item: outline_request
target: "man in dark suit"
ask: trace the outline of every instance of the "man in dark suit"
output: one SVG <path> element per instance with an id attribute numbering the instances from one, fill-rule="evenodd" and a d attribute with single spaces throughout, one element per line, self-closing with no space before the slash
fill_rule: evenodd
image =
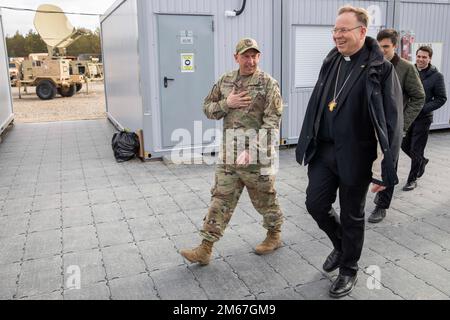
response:
<path id="1" fill-rule="evenodd" d="M 372 192 L 379 192 L 398 183 L 395 167 L 398 157 L 402 137 L 403 117 L 403 103 L 401 87 L 393 65 L 383 58 L 383 54 L 375 39 L 366 36 L 369 18 L 366 10 L 349 6 L 340 8 L 333 31 L 333 38 L 336 46 L 325 59 L 316 85 L 309 102 L 296 152 L 297 160 L 300 164 L 308 165 L 309 184 L 307 190 L 306 206 L 309 212 L 331 241 L 334 249 L 325 262 L 323 267 L 325 271 L 330 272 L 339 268 L 339 275 L 332 285 L 329 292 L 331 297 L 338 298 L 350 294 L 357 280 L 358 262 L 360 258 L 364 240 L 365 214 L 364 210 L 369 184 L 373 183 Z M 338 188 L 341 211 L 339 221 L 331 213 L 331 206 L 336 200 Z"/>
<path id="2" fill-rule="evenodd" d="M 425 103 L 421 111 L 418 116 L 412 124 L 402 144 L 402 149 L 411 159 L 411 167 L 407 182 L 403 189 L 405 191 L 411 191 L 417 187 L 417 179 L 424 174 L 425 168 L 429 161 L 424 155 L 425 148 L 428 140 L 428 136 L 431 125 L 433 122 L 433 112 L 444 106 L 447 100 L 447 96 L 443 74 L 439 72 L 435 66 L 430 63 L 433 55 L 433 51 L 431 47 L 427 46 L 421 46 L 416 53 L 416 67 L 419 72 L 420 78 L 423 84 L 426 96 Z"/>
<path id="3" fill-rule="evenodd" d="M 397 55 L 396 50 L 399 37 L 398 32 L 393 29 L 384 29 L 379 32 L 377 36 L 377 40 L 384 54 L 385 58 L 393 64 L 400 82 L 403 94 L 403 99 L 404 107 L 403 111 L 404 119 L 403 134 L 405 137 L 408 130 L 421 111 L 425 101 L 425 92 L 417 70 L 413 64 Z M 390 187 L 385 190 L 377 194 L 374 200 L 375 207 L 368 219 L 369 223 L 379 223 L 386 217 L 386 213 L 390 206 L 394 192 L 394 187 Z"/>

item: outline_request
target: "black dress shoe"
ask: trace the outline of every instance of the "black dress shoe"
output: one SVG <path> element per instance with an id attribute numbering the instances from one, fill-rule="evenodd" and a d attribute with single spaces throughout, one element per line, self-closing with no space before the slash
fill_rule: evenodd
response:
<path id="1" fill-rule="evenodd" d="M 323 270 L 327 272 L 331 272 L 335 270 L 339 267 L 340 261 L 340 259 L 342 254 L 341 252 L 334 249 L 327 258 L 323 265 Z"/>
<path id="2" fill-rule="evenodd" d="M 330 296 L 333 298 L 340 298 L 345 296 L 351 293 L 351 292 L 354 288 L 357 282 L 357 275 L 353 276 L 351 276 L 339 275 L 335 281 L 331 286 L 329 292 Z"/>
<path id="3" fill-rule="evenodd" d="M 403 191 L 410 191 L 414 190 L 417 186 L 417 182 L 415 181 L 411 181 L 413 182 L 409 182 L 403 187 Z"/>
<path id="4" fill-rule="evenodd" d="M 386 216 L 386 209 L 379 208 L 378 205 L 372 212 L 368 219 L 368 222 L 373 223 L 378 223 L 382 221 Z"/>
<path id="5" fill-rule="evenodd" d="M 419 171 L 417 175 L 418 178 L 422 177 L 425 171 L 425 168 L 429 161 L 429 159 L 424 158 L 424 159 L 421 166 Z"/>

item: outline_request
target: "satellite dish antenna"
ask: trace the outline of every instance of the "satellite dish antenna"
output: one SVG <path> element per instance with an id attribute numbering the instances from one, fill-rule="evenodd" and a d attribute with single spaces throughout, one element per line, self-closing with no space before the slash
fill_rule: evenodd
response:
<path id="1" fill-rule="evenodd" d="M 57 6 L 49 4 L 43 4 L 38 7 L 34 20 L 34 25 L 37 31 L 43 40 L 47 45 L 50 57 L 59 54 L 64 56 L 66 53 L 66 48 L 80 37 L 83 33 L 77 32 L 64 13 L 63 13 L 62 9 Z M 54 52 L 56 48 L 59 52 Z"/>

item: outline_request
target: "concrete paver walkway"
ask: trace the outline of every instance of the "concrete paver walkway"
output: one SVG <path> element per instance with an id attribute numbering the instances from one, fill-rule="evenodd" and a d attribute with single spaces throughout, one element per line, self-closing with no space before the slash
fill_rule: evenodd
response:
<path id="1" fill-rule="evenodd" d="M 271 255 L 261 257 L 254 254 L 253 249 L 265 236 L 260 216 L 253 208 L 245 191 L 224 238 L 215 246 L 213 262 L 207 267 L 188 265 L 177 252 L 182 248 L 197 245 L 200 240 L 198 233 L 209 202 L 215 167 L 202 165 L 188 166 L 165 165 L 161 162 L 142 163 L 138 160 L 118 165 L 113 158 L 110 142 L 114 129 L 107 120 L 16 125 L 0 146 L 0 299 L 311 299 L 328 299 L 328 289 L 337 271 L 326 275 L 320 268 L 330 250 L 330 243 L 305 210 L 306 168 L 296 165 L 293 149 L 281 150 L 281 169 L 278 175 L 277 189 L 286 220 L 283 229 L 283 247 Z M 432 133 L 426 152 L 430 162 L 418 188 L 411 192 L 400 191 L 409 170 L 409 162 L 405 155 L 401 156 L 399 172 L 402 181 L 385 221 L 377 225 L 367 224 L 365 245 L 360 265 L 362 270 L 357 287 L 348 299 L 450 299 L 450 131 Z M 77 270 L 81 276 L 81 289 L 70 290 L 76 281 Z M 368 274 L 379 274 L 381 282 L 379 290 Z M 371 194 L 367 203 L 367 216 L 374 206 Z"/>

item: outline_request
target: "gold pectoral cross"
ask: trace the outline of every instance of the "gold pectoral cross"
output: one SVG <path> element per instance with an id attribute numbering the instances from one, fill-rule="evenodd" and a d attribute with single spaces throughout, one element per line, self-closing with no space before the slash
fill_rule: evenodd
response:
<path id="1" fill-rule="evenodd" d="M 333 101 L 329 103 L 328 107 L 329 107 L 330 112 L 333 112 L 334 110 L 337 106 L 337 104 L 335 100 L 333 100 Z"/>

